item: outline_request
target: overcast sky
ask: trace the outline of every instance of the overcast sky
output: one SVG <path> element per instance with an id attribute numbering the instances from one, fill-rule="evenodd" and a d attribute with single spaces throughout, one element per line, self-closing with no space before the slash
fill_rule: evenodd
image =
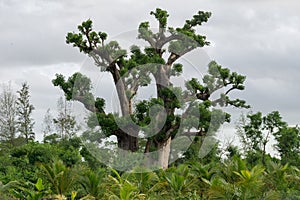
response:
<path id="1" fill-rule="evenodd" d="M 300 120 L 300 108 L 298 99 L 300 95 L 299 77 L 300 53 L 300 2 L 296 0 L 277 1 L 273 0 L 230 0 L 226 1 L 208 0 L 168 0 L 160 1 L 149 0 L 145 1 L 135 0 L 112 0 L 108 1 L 84 0 L 0 0 L 0 68 L 0 82 L 6 82 L 10 81 L 15 89 L 19 89 L 22 82 L 27 81 L 31 90 L 32 102 L 36 108 L 34 115 L 37 127 L 35 132 L 39 132 L 43 116 L 48 108 L 55 110 L 57 98 L 63 94 L 60 90 L 52 86 L 51 80 L 57 72 L 67 75 L 87 67 L 88 63 L 85 55 L 80 54 L 78 50 L 65 43 L 66 32 L 76 31 L 78 24 L 89 18 L 94 21 L 94 26 L 97 31 L 105 31 L 111 36 L 116 36 L 136 30 L 141 21 L 155 22 L 149 12 L 158 7 L 168 10 L 170 15 L 169 26 L 180 26 L 189 18 L 199 10 L 209 11 L 213 14 L 209 22 L 199 29 L 199 33 L 206 35 L 211 45 L 203 49 L 207 57 L 216 61 L 220 64 L 247 76 L 245 92 L 234 92 L 234 96 L 245 99 L 252 106 L 252 110 L 266 113 L 276 110 L 280 111 L 285 121 L 292 125 L 298 124 Z M 236 115 L 241 111 L 233 110 Z"/>

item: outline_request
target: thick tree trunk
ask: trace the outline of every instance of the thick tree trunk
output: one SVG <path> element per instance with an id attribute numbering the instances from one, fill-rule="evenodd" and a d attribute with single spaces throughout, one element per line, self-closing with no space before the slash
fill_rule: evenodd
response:
<path id="1" fill-rule="evenodd" d="M 171 143 L 171 136 L 169 139 L 163 142 L 162 140 L 160 143 L 158 143 L 151 140 L 148 140 L 146 144 L 144 154 L 145 152 L 145 164 L 144 162 L 145 167 L 153 166 L 165 169 L 167 169 L 169 164 L 170 149 Z M 151 150 L 150 152 L 151 147 L 155 147 L 157 153 L 155 153 L 151 155 Z"/>
<path id="2" fill-rule="evenodd" d="M 157 92 L 157 97 L 163 100 L 165 105 L 165 109 L 168 116 L 174 113 L 174 109 L 168 106 L 170 100 L 168 99 L 164 93 L 166 92 L 165 89 L 172 85 L 170 81 L 170 67 L 172 66 L 166 65 L 161 65 L 155 75 L 156 84 Z M 163 169 L 167 169 L 169 164 L 169 158 L 171 149 L 171 136 L 167 135 L 161 140 L 156 142 L 155 146 L 158 151 L 158 159 L 157 161 L 159 166 L 163 168 Z M 171 127 L 171 125 L 166 123 L 162 129 L 158 134 L 162 134 L 168 132 L 168 129 L 172 128 Z"/>
<path id="3" fill-rule="evenodd" d="M 162 167 L 163 169 L 167 169 L 169 164 L 169 160 L 171 143 L 171 137 L 169 137 L 169 138 L 166 142 L 159 144 L 158 155 L 158 165 Z"/>

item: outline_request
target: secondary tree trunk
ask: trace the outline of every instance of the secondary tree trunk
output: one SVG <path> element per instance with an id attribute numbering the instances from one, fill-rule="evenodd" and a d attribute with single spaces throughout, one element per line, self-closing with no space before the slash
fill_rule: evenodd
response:
<path id="1" fill-rule="evenodd" d="M 114 67 L 112 71 L 111 70 L 112 74 L 117 92 L 122 114 L 123 117 L 127 116 L 131 114 L 132 114 L 132 103 L 128 98 L 126 95 L 126 89 L 123 81 L 116 67 Z M 139 149 L 138 140 L 138 131 L 140 130 L 129 130 L 132 132 L 128 133 L 124 132 L 125 131 L 120 131 L 120 134 L 117 135 L 118 145 L 118 147 L 124 150 L 128 150 L 134 152 L 138 150 Z"/>
<path id="2" fill-rule="evenodd" d="M 125 133 L 119 136 L 117 136 L 118 143 L 118 147 L 123 150 L 128 150 L 133 152 L 137 151 L 139 147 L 138 144 L 138 138 L 128 134 Z"/>

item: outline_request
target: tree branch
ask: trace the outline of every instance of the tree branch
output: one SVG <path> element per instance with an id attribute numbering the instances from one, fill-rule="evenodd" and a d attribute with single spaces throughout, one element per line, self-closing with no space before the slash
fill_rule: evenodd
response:
<path id="1" fill-rule="evenodd" d="M 225 96 L 226 95 L 233 90 L 237 88 L 235 85 L 233 86 L 225 92 Z"/>
<path id="2" fill-rule="evenodd" d="M 181 39 L 181 36 L 177 34 L 173 34 L 167 37 L 160 38 L 156 43 L 156 44 L 155 48 L 158 49 L 162 49 L 163 46 L 168 43 L 174 40 L 178 40 Z"/>
<path id="3" fill-rule="evenodd" d="M 172 52 L 168 59 L 167 65 L 171 66 L 176 60 L 185 54 L 193 50 L 194 49 L 196 48 L 194 47 L 189 47 L 187 48 L 183 51 L 179 53 L 181 54 L 177 54 L 173 52 Z"/>

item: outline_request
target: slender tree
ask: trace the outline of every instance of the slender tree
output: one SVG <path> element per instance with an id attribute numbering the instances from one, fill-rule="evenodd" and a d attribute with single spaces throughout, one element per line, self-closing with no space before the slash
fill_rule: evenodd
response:
<path id="1" fill-rule="evenodd" d="M 53 117 L 50 111 L 50 108 L 48 108 L 44 116 L 42 128 L 43 136 L 44 138 L 48 136 L 53 133 L 54 130 Z"/>
<path id="2" fill-rule="evenodd" d="M 18 126 L 18 130 L 20 133 L 25 139 L 26 143 L 27 143 L 31 140 L 33 141 L 35 138 L 35 134 L 33 131 L 34 123 L 35 125 L 33 118 L 31 117 L 32 113 L 35 108 L 34 107 L 30 102 L 29 86 L 27 83 L 23 83 L 21 88 L 18 92 L 17 90 L 18 96 L 18 97 L 16 101 L 17 113 L 17 118 L 18 118 L 17 122 Z"/>
<path id="3" fill-rule="evenodd" d="M 196 78 L 187 81 L 185 90 L 174 86 L 171 80 L 172 77 L 182 75 L 183 65 L 179 63 L 178 59 L 195 49 L 209 45 L 205 37 L 196 33 L 196 28 L 209 20 L 211 13 L 200 11 L 190 19 L 186 21 L 182 27 L 175 28 L 167 26 L 168 12 L 159 8 L 151 12 L 158 22 L 158 32 L 154 33 L 150 28 L 149 22 L 143 22 L 139 25 L 138 37 L 149 44 L 143 49 L 133 44 L 129 53 L 120 47 L 116 41 L 107 42 L 107 34 L 103 32 L 94 32 L 92 25 L 92 20 L 87 20 L 78 26 L 79 33 L 67 33 L 66 42 L 78 48 L 82 52 L 92 57 L 100 70 L 110 73 L 113 79 L 119 100 L 121 111 L 118 116 L 105 112 L 105 100 L 94 96 L 91 92 L 92 85 L 90 80 L 80 73 L 76 73 L 67 80 L 61 75 L 57 75 L 53 82 L 54 86 L 58 86 L 64 91 L 67 100 L 73 100 L 81 102 L 86 108 L 97 116 L 99 125 L 106 136 L 116 135 L 119 149 L 128 150 L 134 152 L 139 150 L 143 140 L 145 145 L 143 148 L 145 153 L 158 152 L 157 162 L 165 169 L 168 165 L 171 142 L 179 131 L 185 133 L 181 135 L 188 137 L 196 144 L 204 138 L 209 131 L 215 131 L 223 123 L 228 120 L 229 116 L 221 111 L 212 108 L 217 105 L 223 106 L 230 105 L 238 107 L 247 107 L 244 101 L 238 99 L 234 100 L 229 99 L 228 94 L 234 90 L 243 90 L 245 77 L 220 66 L 214 61 L 209 64 L 208 74 L 203 78 L 202 82 Z M 153 80 L 156 88 L 156 97 L 145 101 L 133 101 L 139 88 L 149 85 Z M 209 127 L 213 116 L 218 113 L 225 117 L 214 118 L 213 128 Z M 221 92 L 220 97 L 213 99 L 212 97 L 215 92 Z M 176 113 L 177 108 L 183 111 L 182 116 Z M 138 139 L 141 131 L 146 137 Z M 194 114 L 200 112 L 201 116 Z"/>
<path id="4" fill-rule="evenodd" d="M 72 115 L 71 110 L 71 106 L 70 102 L 67 102 L 64 98 L 60 97 L 57 102 L 58 116 L 55 118 L 53 120 L 54 123 L 57 131 L 61 138 L 67 137 L 70 138 L 75 134 L 78 129 L 78 128 L 76 125 L 75 117 Z"/>
<path id="5" fill-rule="evenodd" d="M 14 141 L 16 137 L 17 131 L 17 116 L 16 101 L 16 97 L 12 90 L 11 85 L 9 84 L 7 85 L 3 85 L 2 88 L 2 92 L 0 95 L 0 137 L 2 141 L 9 142 L 12 146 L 14 145 Z"/>

